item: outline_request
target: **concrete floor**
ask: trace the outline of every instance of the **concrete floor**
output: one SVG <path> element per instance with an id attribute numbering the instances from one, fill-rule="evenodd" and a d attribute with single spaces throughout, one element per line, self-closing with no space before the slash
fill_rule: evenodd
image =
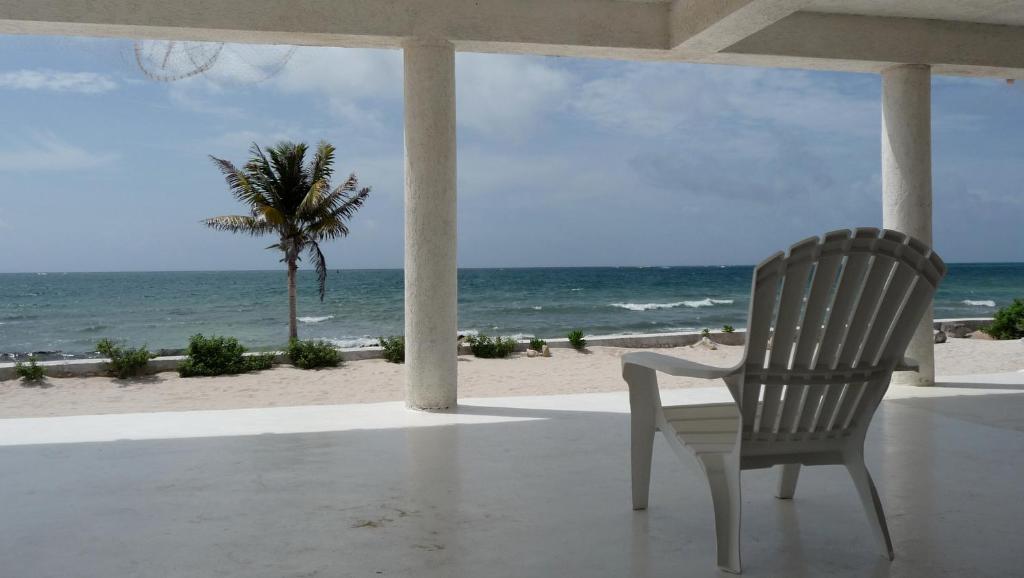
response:
<path id="1" fill-rule="evenodd" d="M 0 420 L 0 574 L 3 578 L 168 576 L 311 577 L 407 576 L 412 577 L 651 577 L 716 576 L 711 509 L 707 486 L 693 463 L 680 463 L 660 439 L 656 447 L 650 511 L 631 511 L 627 457 L 627 404 L 625 394 L 467 400 L 456 415 L 408 412 L 397 404 Z M 796 577 L 841 576 L 1020 576 L 1024 571 L 1024 499 L 1024 374 L 964 377 L 931 389 L 894 388 L 872 426 L 867 457 L 886 508 L 897 554 L 894 563 L 880 558 L 846 472 L 836 467 L 805 468 L 793 502 L 773 498 L 774 471 L 744 472 L 743 557 L 746 576 Z M 666 404 L 723 399 L 724 388 L 666 391 Z"/>

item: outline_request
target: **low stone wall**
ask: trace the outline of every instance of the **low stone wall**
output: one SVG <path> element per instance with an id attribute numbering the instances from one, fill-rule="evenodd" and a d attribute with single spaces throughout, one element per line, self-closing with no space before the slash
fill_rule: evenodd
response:
<path id="1" fill-rule="evenodd" d="M 701 339 L 701 332 L 668 333 L 612 336 L 587 338 L 587 346 L 634 348 L 666 348 L 692 345 Z M 57 377 L 106 375 L 108 359 L 77 359 L 39 362 L 45 369 L 47 376 Z M 383 358 L 383 350 L 379 347 L 340 349 L 343 361 Z M 173 355 L 154 358 L 147 365 L 147 374 L 175 370 L 185 356 Z M 711 333 L 711 339 L 718 344 L 739 346 L 745 344 L 745 331 L 739 330 L 729 333 L 719 332 Z M 974 329 L 979 329 L 991 323 L 991 318 L 970 318 L 966 319 L 944 319 L 935 321 L 936 330 L 944 323 L 956 322 L 968 325 Z M 0 380 L 13 379 L 15 363 L 1 363 L 0 368 Z M 572 348 L 567 338 L 546 340 L 550 348 Z M 276 352 L 275 363 L 288 363 L 287 356 L 281 352 Z M 471 353 L 468 344 L 459 344 L 459 354 L 467 355 Z M 520 340 L 515 351 L 526 351 L 529 340 Z"/>

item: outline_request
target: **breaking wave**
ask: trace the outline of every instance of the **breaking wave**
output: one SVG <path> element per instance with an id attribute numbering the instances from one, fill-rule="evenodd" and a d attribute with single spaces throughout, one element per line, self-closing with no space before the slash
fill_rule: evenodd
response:
<path id="1" fill-rule="evenodd" d="M 963 300 L 962 303 L 966 305 L 974 306 L 996 307 L 996 303 L 992 300 Z"/>
<path id="2" fill-rule="evenodd" d="M 667 309 L 681 307 L 697 308 L 704 307 L 708 307 L 720 304 L 732 304 L 734 301 L 730 299 L 716 299 L 707 298 L 700 300 L 693 300 L 668 303 L 647 303 L 643 304 L 633 303 L 613 303 L 609 306 L 617 307 L 633 311 L 644 311 L 662 309 Z"/>
<path id="3" fill-rule="evenodd" d="M 329 320 L 335 317 L 332 315 L 326 315 L 328 316 L 314 317 L 298 317 L 297 320 L 303 323 L 318 323 Z"/>
<path id="4" fill-rule="evenodd" d="M 377 338 L 364 337 L 352 338 L 328 339 L 327 341 L 336 347 L 343 348 L 350 348 L 369 347 L 378 345 L 379 342 Z"/>

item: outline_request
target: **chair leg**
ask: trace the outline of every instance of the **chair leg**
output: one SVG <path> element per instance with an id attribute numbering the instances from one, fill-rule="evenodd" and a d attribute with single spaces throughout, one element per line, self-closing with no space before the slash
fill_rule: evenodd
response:
<path id="1" fill-rule="evenodd" d="M 894 560 L 894 552 L 881 502 L 872 479 L 867 469 L 862 456 L 858 455 L 852 455 L 847 457 L 845 465 L 851 476 L 876 539 L 883 551 L 883 556 L 890 560 Z"/>
<path id="2" fill-rule="evenodd" d="M 707 454 L 700 457 L 707 475 L 711 491 L 714 510 L 717 544 L 717 564 L 724 571 L 737 574 L 741 572 L 740 545 L 741 496 L 739 464 L 733 455 Z"/>
<path id="3" fill-rule="evenodd" d="M 629 386 L 631 411 L 631 452 L 632 502 L 634 510 L 645 510 L 648 505 L 652 461 L 653 445 L 656 430 L 655 423 L 655 413 L 658 403 L 655 397 L 657 390 L 657 378 L 654 371 L 646 368 L 631 365 L 624 368 L 623 375 Z"/>
<path id="4" fill-rule="evenodd" d="M 792 499 L 794 495 L 800 470 L 800 464 L 782 464 L 780 468 L 776 492 L 776 497 L 780 499 Z"/>

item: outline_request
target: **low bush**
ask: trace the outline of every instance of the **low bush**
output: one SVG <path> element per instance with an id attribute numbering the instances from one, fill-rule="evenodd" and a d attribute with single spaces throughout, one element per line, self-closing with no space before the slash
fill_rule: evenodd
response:
<path id="1" fill-rule="evenodd" d="M 294 339 L 290 341 L 287 353 L 292 364 L 302 369 L 312 369 L 328 367 L 337 367 L 341 362 L 340 352 L 330 343 L 322 341 L 310 340 L 305 341 Z"/>
<path id="2" fill-rule="evenodd" d="M 245 356 L 246 348 L 239 344 L 237 338 L 216 336 L 207 337 L 198 334 L 191 337 L 186 352 L 186 360 L 179 365 L 178 372 L 183 377 L 227 375 L 269 369 L 273 364 L 274 355 L 270 353 Z"/>
<path id="3" fill-rule="evenodd" d="M 542 339 L 534 337 L 530 339 L 529 349 L 539 352 L 541 352 L 546 344 L 546 341 Z"/>
<path id="4" fill-rule="evenodd" d="M 1019 299 L 1015 299 L 1011 304 L 997 311 L 994 316 L 993 323 L 983 330 L 996 339 L 1007 339 L 1024 338 L 1024 300 Z"/>
<path id="5" fill-rule="evenodd" d="M 383 350 L 384 358 L 387 362 L 394 363 L 404 363 L 405 355 L 404 336 L 392 336 L 390 337 L 379 337 L 379 343 Z"/>
<path id="6" fill-rule="evenodd" d="M 579 329 L 574 329 L 568 333 L 567 337 L 569 342 L 574 349 L 578 350 L 582 350 L 586 347 L 586 342 L 583 331 Z"/>
<path id="7" fill-rule="evenodd" d="M 735 330 L 733 326 L 729 325 L 724 325 L 722 329 L 723 333 L 733 333 Z"/>
<path id="8" fill-rule="evenodd" d="M 709 328 L 704 328 L 701 332 L 702 337 L 705 337 L 710 338 L 711 333 Z"/>
<path id="9" fill-rule="evenodd" d="M 15 374 L 26 383 L 34 384 L 42 382 L 45 376 L 44 368 L 38 364 L 35 356 L 30 356 L 27 364 L 18 361 L 15 366 Z"/>
<path id="10" fill-rule="evenodd" d="M 103 339 L 96 344 L 96 351 L 109 358 L 110 374 L 121 379 L 125 379 L 143 374 L 150 359 L 154 357 L 145 346 L 137 348 L 122 347 L 107 339 Z"/>
<path id="11" fill-rule="evenodd" d="M 485 335 L 471 335 L 466 339 L 474 356 L 480 358 L 505 358 L 510 356 L 513 352 L 517 344 L 516 340 L 512 338 L 505 338 L 499 337 L 491 338 Z"/>

